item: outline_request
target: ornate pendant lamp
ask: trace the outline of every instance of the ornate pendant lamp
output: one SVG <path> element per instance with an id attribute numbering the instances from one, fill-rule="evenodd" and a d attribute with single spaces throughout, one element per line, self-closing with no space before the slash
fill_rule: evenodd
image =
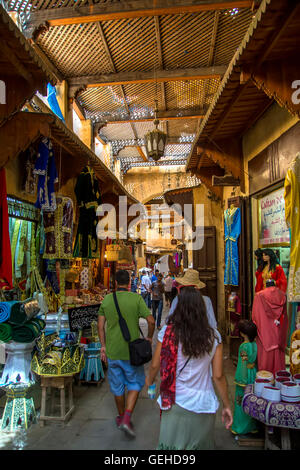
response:
<path id="1" fill-rule="evenodd" d="M 159 121 L 157 117 L 158 110 L 158 106 L 157 101 L 155 101 L 156 105 L 155 110 L 155 118 L 153 122 L 155 126 L 154 130 L 148 132 L 145 136 L 145 142 L 146 150 L 148 157 L 151 157 L 154 161 L 158 161 L 164 154 L 165 147 L 167 138 L 167 134 L 158 129 Z"/>

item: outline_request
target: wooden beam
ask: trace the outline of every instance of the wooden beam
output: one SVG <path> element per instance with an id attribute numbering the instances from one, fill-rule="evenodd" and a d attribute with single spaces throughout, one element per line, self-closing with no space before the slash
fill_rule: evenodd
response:
<path id="1" fill-rule="evenodd" d="M 13 66 L 18 74 L 22 76 L 25 80 L 31 84 L 33 83 L 33 77 L 32 75 L 18 58 L 13 51 L 9 46 L 9 45 L 0 39 L 0 47 L 1 53 L 3 53 Z"/>
<path id="2" fill-rule="evenodd" d="M 132 84 L 151 83 L 159 82 L 160 83 L 173 81 L 198 80 L 203 79 L 218 78 L 224 75 L 227 69 L 227 66 L 208 66 L 210 67 L 189 68 L 183 69 L 165 70 L 161 69 L 156 71 L 155 74 L 151 71 L 144 72 L 142 71 L 136 71 L 105 74 L 90 76 L 71 77 L 67 79 L 70 87 L 78 88 L 85 86 L 88 88 L 96 87 L 120 85 Z"/>
<path id="3" fill-rule="evenodd" d="M 136 146 L 137 149 L 142 158 L 146 163 L 148 160 L 141 147 L 140 146 Z"/>
<path id="4" fill-rule="evenodd" d="M 123 1 L 112 3 L 110 2 L 79 7 L 75 7 L 55 8 L 47 10 L 41 10 L 30 13 L 30 17 L 26 23 L 26 28 L 35 28 L 47 21 L 50 26 L 55 26 L 87 23 L 91 22 L 116 20 L 126 18 L 132 18 L 149 17 L 161 15 L 192 13 L 196 13 L 204 11 L 210 11 L 237 8 L 251 8 L 253 0 L 233 0 L 229 1 L 215 0 L 156 0 L 154 3 L 153 0 L 123 0 Z"/>
<path id="5" fill-rule="evenodd" d="M 186 109 L 181 110 L 179 109 L 163 111 L 158 111 L 158 119 L 161 121 L 167 120 L 194 119 L 199 119 L 205 117 L 206 110 L 202 108 L 192 110 Z M 120 117 L 113 114 L 109 114 L 111 115 L 106 115 L 94 122 L 112 123 L 141 122 L 154 121 L 154 115 L 147 115 L 142 118 L 134 118 L 129 114 L 125 116 L 120 119 Z"/>

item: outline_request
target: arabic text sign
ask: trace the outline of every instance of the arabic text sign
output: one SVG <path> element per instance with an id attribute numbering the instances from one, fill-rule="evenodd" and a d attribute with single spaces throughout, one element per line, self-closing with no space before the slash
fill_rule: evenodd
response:
<path id="1" fill-rule="evenodd" d="M 285 203 L 283 195 L 284 193 L 284 188 L 281 188 L 258 200 L 259 206 L 259 210 L 260 232 L 259 237 L 261 246 L 289 243 L 290 239 L 289 230 L 285 221 Z"/>

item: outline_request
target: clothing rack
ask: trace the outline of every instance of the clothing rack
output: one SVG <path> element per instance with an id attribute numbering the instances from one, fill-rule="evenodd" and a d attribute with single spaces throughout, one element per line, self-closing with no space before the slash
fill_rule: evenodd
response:
<path id="1" fill-rule="evenodd" d="M 12 196 L 8 195 L 7 198 L 8 209 L 8 213 L 9 217 L 17 218 L 23 220 L 34 222 L 39 222 L 39 210 L 32 204 L 20 199 L 17 199 Z"/>

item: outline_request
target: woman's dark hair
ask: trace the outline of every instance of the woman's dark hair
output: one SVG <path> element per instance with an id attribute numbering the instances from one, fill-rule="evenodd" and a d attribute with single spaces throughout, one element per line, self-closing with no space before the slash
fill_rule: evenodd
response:
<path id="1" fill-rule="evenodd" d="M 245 320 L 239 320 L 238 327 L 239 331 L 243 333 L 248 337 L 250 342 L 253 342 L 255 339 L 257 335 L 257 328 L 255 324 L 252 321 L 243 319 Z"/>
<path id="2" fill-rule="evenodd" d="M 129 284 L 130 278 L 128 271 L 124 270 L 120 270 L 116 272 L 115 279 L 118 285 L 124 285 L 124 286 Z"/>
<path id="3" fill-rule="evenodd" d="M 257 258 L 257 270 L 260 271 L 263 269 L 264 262 L 263 261 L 263 250 L 260 248 L 258 248 L 254 253 Z"/>
<path id="4" fill-rule="evenodd" d="M 216 338 L 214 330 L 209 326 L 207 315 L 205 302 L 199 290 L 198 290 L 193 287 L 183 287 L 178 296 L 178 303 L 174 312 L 167 320 L 167 324 L 172 324 L 174 331 L 177 344 L 180 342 L 182 346 L 182 351 L 185 356 L 197 357 L 201 357 L 207 353 L 211 352 Z"/>
<path id="5" fill-rule="evenodd" d="M 275 271 L 276 267 L 276 266 L 278 263 L 277 257 L 274 251 L 270 249 L 263 249 L 263 254 L 264 254 L 270 257 L 270 270 Z M 267 262 L 264 262 L 263 264 L 263 268 L 266 266 Z"/>

